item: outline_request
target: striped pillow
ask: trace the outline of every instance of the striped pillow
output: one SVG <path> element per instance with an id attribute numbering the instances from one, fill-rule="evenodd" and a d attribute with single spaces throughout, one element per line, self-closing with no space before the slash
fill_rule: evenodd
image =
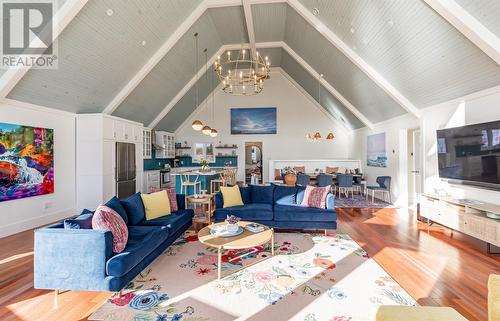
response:
<path id="1" fill-rule="evenodd" d="M 126 246 L 128 239 L 128 230 L 126 225 L 124 221 L 118 213 L 112 209 L 106 206 L 100 205 L 96 210 L 93 216 L 92 221 L 92 229 L 97 230 L 111 231 L 113 238 L 113 252 L 118 253 L 122 252 Z"/>

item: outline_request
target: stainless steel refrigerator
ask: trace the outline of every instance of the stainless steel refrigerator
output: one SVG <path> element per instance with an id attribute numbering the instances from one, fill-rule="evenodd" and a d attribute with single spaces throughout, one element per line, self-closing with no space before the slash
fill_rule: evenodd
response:
<path id="1" fill-rule="evenodd" d="M 116 142 L 116 196 L 121 199 L 122 199 L 134 194 L 136 191 L 136 169 L 135 148 L 135 144 L 129 143 L 122 143 Z"/>

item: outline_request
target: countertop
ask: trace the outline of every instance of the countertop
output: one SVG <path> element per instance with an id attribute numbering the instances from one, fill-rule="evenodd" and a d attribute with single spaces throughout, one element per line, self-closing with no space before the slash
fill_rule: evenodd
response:
<path id="1" fill-rule="evenodd" d="M 172 168 L 171 175 L 180 175 L 184 173 L 191 172 L 194 174 L 202 176 L 207 176 L 216 175 L 220 173 L 225 168 L 231 168 L 233 169 L 237 167 L 210 167 L 210 171 L 208 172 L 200 172 L 201 167 L 179 167 L 177 168 Z"/>

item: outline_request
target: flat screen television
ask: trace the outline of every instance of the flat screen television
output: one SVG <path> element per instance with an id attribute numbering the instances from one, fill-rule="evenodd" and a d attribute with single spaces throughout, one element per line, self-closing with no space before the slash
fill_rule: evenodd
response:
<path id="1" fill-rule="evenodd" d="M 453 182 L 481 186 L 489 188 L 500 189 L 500 121 L 491 122 L 439 130 L 437 132 L 437 144 L 439 175 L 442 178 L 449 179 Z"/>

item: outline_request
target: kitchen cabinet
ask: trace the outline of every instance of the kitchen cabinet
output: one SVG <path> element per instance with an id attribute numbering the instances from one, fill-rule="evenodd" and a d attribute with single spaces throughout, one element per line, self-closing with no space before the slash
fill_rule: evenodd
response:
<path id="1" fill-rule="evenodd" d="M 151 130 L 147 128 L 143 128 L 142 130 L 143 132 L 142 136 L 143 144 L 143 158 L 146 159 L 151 159 L 152 157 L 152 138 L 151 134 L 152 134 Z"/>
<path id="2" fill-rule="evenodd" d="M 164 131 L 155 131 L 155 144 L 157 148 L 155 152 L 156 154 L 156 158 L 161 158 L 166 159 L 171 158 L 175 158 L 175 135 L 171 133 Z"/>
<path id="3" fill-rule="evenodd" d="M 77 124 L 76 145 L 77 162 L 76 166 L 77 176 L 77 205 L 78 211 L 87 208 L 92 210 L 116 195 L 116 142 L 123 142 L 135 144 L 136 170 L 136 191 L 142 190 L 143 184 L 143 159 L 142 124 L 103 114 L 78 114 L 76 120 Z"/>

